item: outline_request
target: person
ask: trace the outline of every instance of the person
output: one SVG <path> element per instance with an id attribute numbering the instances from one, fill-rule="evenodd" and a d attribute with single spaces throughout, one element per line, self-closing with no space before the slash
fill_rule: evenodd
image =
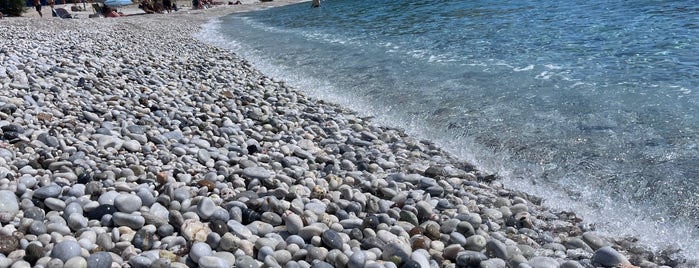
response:
<path id="1" fill-rule="evenodd" d="M 172 9 L 172 4 L 170 0 L 163 0 L 163 5 L 164 9 L 168 12 L 166 13 L 170 13 Z"/>
<path id="2" fill-rule="evenodd" d="M 105 5 L 104 10 L 104 16 L 107 17 L 121 17 L 122 15 L 117 12 L 117 10 Z"/>
<path id="3" fill-rule="evenodd" d="M 3 19 L 4 17 L 4 15 L 1 11 L 0 13 L 0 19 Z"/>
<path id="4" fill-rule="evenodd" d="M 143 0 L 139 6 L 142 10 L 148 14 L 156 13 L 151 3 L 147 0 Z"/>
<path id="5" fill-rule="evenodd" d="M 312 3 L 312 7 L 315 8 L 320 7 L 320 0 L 313 0 Z"/>
<path id="6" fill-rule="evenodd" d="M 40 16 L 41 17 L 43 17 L 41 10 L 41 4 L 40 0 L 34 0 L 34 5 L 36 10 Z"/>

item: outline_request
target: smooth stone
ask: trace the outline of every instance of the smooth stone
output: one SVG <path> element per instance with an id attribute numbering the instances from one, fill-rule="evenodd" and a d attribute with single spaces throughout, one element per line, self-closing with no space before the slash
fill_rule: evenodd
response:
<path id="1" fill-rule="evenodd" d="M 254 179 L 259 179 L 261 180 L 269 178 L 271 175 L 269 171 L 263 167 L 257 166 L 253 166 L 255 167 L 248 167 L 243 169 L 242 174 L 247 177 Z"/>
<path id="2" fill-rule="evenodd" d="M 120 193 L 115 191 L 109 191 L 100 195 L 99 199 L 98 197 L 98 203 L 99 201 L 100 205 L 114 205 L 115 198 L 120 195 Z"/>
<path id="3" fill-rule="evenodd" d="M 58 185 L 54 184 L 44 186 L 38 189 L 33 193 L 33 197 L 42 200 L 51 197 L 58 197 L 62 191 L 62 187 Z"/>
<path id="4" fill-rule="evenodd" d="M 601 247 L 608 246 L 608 243 L 606 242 L 598 236 L 593 232 L 584 232 L 582 236 L 583 241 L 591 248 L 596 251 L 597 250 L 601 248 Z"/>
<path id="5" fill-rule="evenodd" d="M 283 266 L 285 266 L 287 263 L 291 261 L 293 257 L 292 255 L 289 251 L 283 250 L 278 250 L 274 252 L 273 253 L 272 255 L 276 262 Z"/>
<path id="6" fill-rule="evenodd" d="M 363 268 L 365 265 L 367 261 L 367 256 L 365 252 L 361 251 L 356 251 L 349 257 L 349 261 L 347 265 L 348 268 Z"/>
<path id="7" fill-rule="evenodd" d="M 8 223 L 13 220 L 16 215 L 19 211 L 19 204 L 15 195 L 12 191 L 6 190 L 2 190 L 0 193 L 0 222 L 4 223 Z"/>
<path id="8" fill-rule="evenodd" d="M 198 205 L 197 206 L 197 213 L 200 217 L 201 219 L 206 220 L 207 220 L 214 214 L 216 206 L 214 202 L 211 198 L 207 197 L 205 197 L 200 200 Z"/>
<path id="9" fill-rule="evenodd" d="M 43 257 L 44 257 L 44 248 L 40 245 L 37 243 L 30 243 L 25 249 L 25 255 L 24 259 L 30 263 L 31 265 L 35 265 L 37 261 L 38 260 Z M 96 267 L 99 268 L 101 267 Z"/>
<path id="10" fill-rule="evenodd" d="M 123 193 L 118 195 L 114 199 L 114 205 L 120 212 L 127 213 L 131 213 L 139 210 L 142 206 L 142 202 L 140 198 L 136 195 L 132 194 L 127 194 Z"/>
<path id="11" fill-rule="evenodd" d="M 392 262 L 398 265 L 408 261 L 412 252 L 409 251 L 409 248 L 406 248 L 397 243 L 388 243 L 383 249 L 382 255 L 382 259 Z"/>
<path id="12" fill-rule="evenodd" d="M 64 212 L 63 214 L 64 218 L 68 218 L 73 214 L 83 214 L 83 210 L 82 205 L 78 202 L 71 202 L 64 207 L 66 208 L 62 211 Z"/>
<path id="13" fill-rule="evenodd" d="M 65 201 L 61 200 L 61 199 L 49 197 L 44 200 L 44 205 L 48 208 L 54 211 L 62 211 L 64 210 L 66 206 Z"/>
<path id="14" fill-rule="evenodd" d="M 201 257 L 206 256 L 212 256 L 213 254 L 212 248 L 206 243 L 201 242 L 197 242 L 192 245 L 192 246 L 190 250 L 189 257 L 196 263 L 198 263 Z"/>
<path id="15" fill-rule="evenodd" d="M 557 268 L 559 267 L 559 263 L 554 259 L 549 257 L 538 256 L 531 258 L 528 262 L 528 264 L 533 268 Z"/>
<path id="16" fill-rule="evenodd" d="M 100 220 L 105 215 L 111 215 L 118 211 L 118 210 L 114 205 L 108 204 L 102 204 L 86 213 L 89 220 Z"/>
<path id="17" fill-rule="evenodd" d="M 284 215 L 283 218 L 286 224 L 287 230 L 290 234 L 299 234 L 300 230 L 304 227 L 302 218 L 298 215 L 296 214 L 291 213 Z"/>
<path id="18" fill-rule="evenodd" d="M 64 263 L 64 267 L 68 267 L 83 268 L 87 268 L 88 266 L 86 259 L 81 256 L 77 256 L 72 258 L 71 258 L 67 261 Z"/>
<path id="19" fill-rule="evenodd" d="M 76 241 L 70 240 L 65 240 L 55 244 L 50 254 L 50 257 L 59 259 L 65 262 L 74 257 L 80 256 L 82 251 L 80 245 Z"/>
<path id="20" fill-rule="evenodd" d="M 456 263 L 458 267 L 471 267 L 479 265 L 481 262 L 487 260 L 488 258 L 486 255 L 480 252 L 467 250 L 459 253 L 456 258 Z"/>
<path id="21" fill-rule="evenodd" d="M 244 239 L 249 239 L 253 235 L 251 231 L 246 226 L 235 220 L 230 220 L 227 222 L 227 226 L 230 232 L 236 236 L 241 238 Z"/>
<path id="22" fill-rule="evenodd" d="M 509 259 L 509 256 L 506 245 L 498 240 L 492 239 L 486 243 L 486 255 L 492 257 L 499 258 L 505 260 Z"/>
<path id="23" fill-rule="evenodd" d="M 418 267 L 430 267 L 430 263 L 428 258 L 429 254 L 430 253 L 423 249 L 418 249 L 411 254 L 410 258 L 411 260 L 419 265 Z"/>
<path id="24" fill-rule="evenodd" d="M 41 221 L 36 220 L 31 223 L 29 230 L 30 233 L 36 235 L 46 234 L 47 232 L 47 226 Z"/>
<path id="25" fill-rule="evenodd" d="M 87 259 L 87 267 L 92 268 L 110 268 L 113 260 L 111 254 L 110 254 L 106 252 L 98 252 L 91 254 Z"/>
<path id="26" fill-rule="evenodd" d="M 568 260 L 570 261 L 563 262 L 560 266 L 560 268 L 584 268 L 584 266 L 578 262 L 573 260 Z"/>
<path id="27" fill-rule="evenodd" d="M 506 268 L 507 266 L 505 261 L 501 259 L 497 258 L 492 258 L 494 259 L 483 260 L 485 261 L 480 262 L 479 267 L 480 268 Z"/>
<path id="28" fill-rule="evenodd" d="M 67 221 L 67 223 L 70 229 L 74 231 L 77 231 L 88 226 L 88 219 L 83 216 L 82 214 L 75 213 L 70 215 Z"/>
<path id="29" fill-rule="evenodd" d="M 328 229 L 323 232 L 321 236 L 322 240 L 324 244 L 332 249 L 337 249 L 342 250 L 344 243 L 339 233 L 331 229 Z"/>
<path id="30" fill-rule="evenodd" d="M 485 238 L 483 236 L 479 235 L 474 235 L 467 238 L 464 247 L 466 250 L 479 251 L 485 248 L 487 242 Z"/>
<path id="31" fill-rule="evenodd" d="M 154 242 L 155 242 L 153 237 L 154 233 L 153 233 L 152 229 L 146 228 L 141 228 L 143 229 L 138 230 L 131 241 L 133 245 L 137 248 L 146 251 L 144 250 L 149 250 L 154 246 Z"/>
<path id="32" fill-rule="evenodd" d="M 609 246 L 604 246 L 597 250 L 594 254 L 591 259 L 593 264 L 602 266 L 611 267 L 629 263 L 627 259 L 620 253 L 611 247 Z"/>
<path id="33" fill-rule="evenodd" d="M 200 268 L 228 268 L 232 266 L 231 264 L 230 264 L 225 260 L 221 258 L 214 256 L 201 256 L 198 261 L 197 263 Z"/>
<path id="34" fill-rule="evenodd" d="M 45 211 L 42 209 L 38 207 L 31 207 L 24 210 L 24 217 L 32 219 L 36 221 L 43 221 L 45 218 Z"/>
<path id="35" fill-rule="evenodd" d="M 113 215 L 112 219 L 115 225 L 118 226 L 125 226 L 135 230 L 139 229 L 144 226 L 145 222 L 145 218 L 139 215 L 123 213 L 124 212 L 115 212 Z"/>
<path id="36" fill-rule="evenodd" d="M 153 262 L 153 259 L 147 257 L 142 255 L 140 255 L 130 259 L 128 262 L 131 268 L 150 268 Z"/>
<path id="37" fill-rule="evenodd" d="M 235 267 L 238 268 L 259 268 L 260 264 L 250 256 L 245 255 L 243 256 L 237 257 L 236 260 Z"/>

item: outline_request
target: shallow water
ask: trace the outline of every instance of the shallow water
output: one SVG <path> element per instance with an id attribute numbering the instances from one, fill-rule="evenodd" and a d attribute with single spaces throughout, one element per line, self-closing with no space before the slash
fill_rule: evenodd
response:
<path id="1" fill-rule="evenodd" d="M 634 235 L 657 249 L 675 246 L 684 249 L 684 256 L 695 259 L 699 249 L 699 152 L 699 88 L 699 4 L 691 1 L 549 1 L 403 1 L 328 0 L 315 10 L 305 3 L 224 17 L 207 25 L 199 38 L 230 49 L 250 60 L 267 75 L 289 81 L 312 96 L 332 101 L 376 117 L 375 122 L 405 129 L 408 133 L 435 141 L 454 154 L 502 177 L 507 186 L 524 190 L 546 198 L 546 204 L 556 209 L 575 210 L 603 231 L 619 235 Z"/>

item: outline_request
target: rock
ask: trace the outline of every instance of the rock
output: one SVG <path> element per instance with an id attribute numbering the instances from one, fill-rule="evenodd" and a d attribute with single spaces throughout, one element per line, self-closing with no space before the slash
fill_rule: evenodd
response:
<path id="1" fill-rule="evenodd" d="M 98 252 L 91 254 L 87 259 L 87 267 L 92 268 L 110 268 L 113 260 L 111 255 L 109 253 L 105 252 Z"/>
<path id="2" fill-rule="evenodd" d="M 290 234 L 298 234 L 301 229 L 304 225 L 301 217 L 295 214 L 291 213 L 286 213 L 283 217 L 284 220 L 286 224 L 287 230 Z"/>
<path id="3" fill-rule="evenodd" d="M 601 248 L 601 247 L 608 246 L 608 243 L 607 243 L 593 232 L 584 232 L 582 236 L 583 241 L 593 250 L 597 250 Z"/>
<path id="4" fill-rule="evenodd" d="M 367 257 L 366 255 L 367 254 L 362 251 L 356 251 L 350 256 L 349 261 L 347 265 L 348 268 L 364 268 L 367 261 Z"/>
<path id="5" fill-rule="evenodd" d="M 201 256 L 197 263 L 200 268 L 228 268 L 233 266 L 234 265 L 230 264 L 225 260 L 221 258 L 214 256 Z"/>
<path id="6" fill-rule="evenodd" d="M 105 205 L 100 205 L 97 207 L 86 213 L 89 220 L 100 220 L 105 215 L 111 215 L 118 211 L 118 210 L 115 205 L 107 204 L 103 204 Z"/>
<path id="7" fill-rule="evenodd" d="M 137 195 L 131 194 L 127 194 L 123 193 L 116 196 L 114 200 L 114 205 L 118 211 L 125 213 L 129 213 L 137 211 L 141 208 L 142 204 L 141 199 Z"/>
<path id="8" fill-rule="evenodd" d="M 255 167 L 248 167 L 243 170 L 242 174 L 247 177 L 253 179 L 258 179 L 263 180 L 268 178 L 271 176 L 270 172 L 266 169 L 262 167 L 257 166 Z"/>
<path id="9" fill-rule="evenodd" d="M 559 264 L 555 259 L 548 257 L 537 256 L 532 258 L 528 261 L 528 264 L 533 268 L 558 268 Z"/>
<path id="10" fill-rule="evenodd" d="M 494 258 L 492 259 L 488 259 L 481 262 L 480 261 L 479 267 L 482 268 L 506 268 L 506 262 L 503 260 L 498 258 Z"/>
<path id="11" fill-rule="evenodd" d="M 55 184 L 51 184 L 51 185 L 44 186 L 38 189 L 33 193 L 33 197 L 39 199 L 39 200 L 43 200 L 47 198 L 52 197 L 54 198 L 59 196 L 61 194 L 62 188 L 61 186 Z"/>
<path id="12" fill-rule="evenodd" d="M 505 244 L 497 240 L 493 239 L 486 243 L 486 255 L 492 257 L 499 258 L 505 260 L 509 259 L 509 255 L 506 247 Z"/>
<path id="13" fill-rule="evenodd" d="M 207 224 L 206 224 L 194 219 L 185 220 L 180 229 L 183 235 L 188 241 L 195 242 L 204 242 L 211 231 Z"/>
<path id="14" fill-rule="evenodd" d="M 135 230 L 139 229 L 144 226 L 145 222 L 145 218 L 139 215 L 123 213 L 124 212 L 115 212 L 113 215 L 112 219 L 115 225 L 118 226 L 126 226 L 130 228 Z"/>
<path id="15" fill-rule="evenodd" d="M 198 242 L 194 242 L 191 248 L 189 255 L 195 263 L 198 263 L 200 259 L 204 256 L 212 256 L 213 254 L 212 248 L 207 244 L 206 243 Z"/>
<path id="16" fill-rule="evenodd" d="M 240 268 L 259 268 L 260 264 L 251 257 L 249 256 L 241 256 L 236 258 L 236 260 L 235 267 Z"/>
<path id="17" fill-rule="evenodd" d="M 15 216 L 19 211 L 19 206 L 17 198 L 13 192 L 6 190 L 2 190 L 0 193 L 0 222 L 4 224 L 8 223 L 13 220 Z"/>
<path id="18" fill-rule="evenodd" d="M 211 198 L 207 197 L 203 197 L 205 198 L 202 198 L 197 206 L 197 213 L 200 217 L 201 219 L 206 220 L 207 220 L 214 214 L 216 206 L 214 202 Z"/>
<path id="19" fill-rule="evenodd" d="M 344 243 L 341 236 L 336 231 L 329 229 L 323 232 L 321 237 L 324 244 L 331 249 L 337 249 L 342 250 Z"/>
<path id="20" fill-rule="evenodd" d="M 462 252 L 461 252 L 457 255 L 456 260 L 456 262 L 457 266 L 462 267 L 472 267 L 480 265 L 480 263 L 488 259 L 486 255 L 480 252 L 467 250 Z"/>
<path id="21" fill-rule="evenodd" d="M 629 264 L 628 260 L 620 253 L 611 247 L 609 246 L 605 246 L 600 248 L 596 251 L 592 257 L 592 263 L 596 265 L 608 267 L 614 267 L 623 264 Z"/>
<path id="22" fill-rule="evenodd" d="M 65 240 L 56 244 L 55 244 L 50 254 L 50 257 L 59 259 L 65 262 L 74 257 L 80 256 L 82 250 L 81 249 L 80 245 L 76 242 L 72 240 Z"/>
<path id="23" fill-rule="evenodd" d="M 31 243 L 26 247 L 25 251 L 25 255 L 24 259 L 30 263 L 31 265 L 35 265 L 37 261 L 38 260 L 43 257 L 44 257 L 44 249 L 40 244 L 36 243 Z M 10 253 L 6 253 L 2 252 L 4 254 L 8 254 Z M 99 268 L 101 267 L 96 267 Z"/>
<path id="24" fill-rule="evenodd" d="M 392 262 L 399 266 L 403 263 L 409 261 L 411 253 L 404 247 L 397 243 L 389 243 L 383 248 L 383 252 L 381 258 L 384 260 Z"/>
<path id="25" fill-rule="evenodd" d="M 0 232 L 0 253 L 7 255 L 19 248 L 19 240 L 16 236 L 1 234 Z"/>
<path id="26" fill-rule="evenodd" d="M 479 251 L 485 248 L 487 242 L 485 238 L 483 236 L 479 235 L 474 235 L 467 238 L 464 247 L 467 250 Z"/>
<path id="27" fill-rule="evenodd" d="M 78 256 L 71 258 L 67 261 L 64 263 L 64 267 L 86 268 L 88 268 L 86 259 L 81 256 Z"/>

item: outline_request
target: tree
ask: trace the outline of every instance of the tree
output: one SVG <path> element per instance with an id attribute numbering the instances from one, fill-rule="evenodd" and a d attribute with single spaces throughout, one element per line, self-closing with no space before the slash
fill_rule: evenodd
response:
<path id="1" fill-rule="evenodd" d="M 26 11 L 26 1 L 24 0 L 0 0 L 0 12 L 7 16 L 21 16 L 22 13 Z"/>

